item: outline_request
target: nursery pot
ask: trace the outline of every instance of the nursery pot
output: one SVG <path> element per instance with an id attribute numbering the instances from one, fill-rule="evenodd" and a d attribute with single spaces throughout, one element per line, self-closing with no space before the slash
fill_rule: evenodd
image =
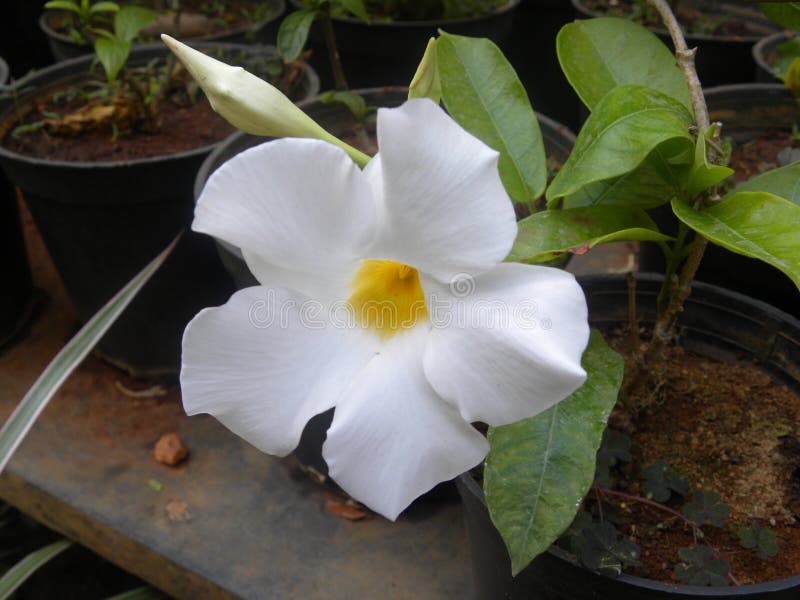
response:
<path id="1" fill-rule="evenodd" d="M 777 79 L 775 73 L 775 66 L 778 59 L 778 46 L 789 41 L 794 36 L 784 32 L 779 32 L 762 39 L 758 43 L 753 46 L 753 58 L 756 64 L 756 81 L 762 83 L 775 83 Z"/>
<path id="2" fill-rule="evenodd" d="M 33 313 L 35 306 L 33 285 L 21 225 L 15 190 L 10 181 L 0 171 L 0 259 L 4 281 L 4 291 L 0 297 L 0 349 L 10 342 L 27 322 Z M 0 88 L 6 83 L 9 75 L 8 67 L 4 60 L 0 57 Z"/>
<path id="3" fill-rule="evenodd" d="M 752 54 L 752 46 L 762 38 L 780 30 L 779 26 L 771 22 L 764 16 L 749 21 L 749 31 L 739 35 L 718 35 L 691 33 L 685 36 L 689 48 L 698 48 L 695 60 L 699 78 L 704 85 L 709 86 L 753 81 L 756 66 Z M 703 0 L 681 0 L 682 3 L 699 7 L 708 7 L 708 12 L 713 15 L 728 16 L 747 13 L 739 12 L 744 8 L 748 8 L 752 11 L 755 4 L 746 2 Z M 584 0 L 571 0 L 578 18 L 602 17 L 606 15 L 586 8 Z M 662 29 L 652 29 L 659 37 L 672 48 L 672 43 L 668 32 Z"/>
<path id="4" fill-rule="evenodd" d="M 334 31 L 345 75 L 351 88 L 365 88 L 388 85 L 409 85 L 430 38 L 437 36 L 440 29 L 452 34 L 490 38 L 503 49 L 511 36 L 512 25 L 520 0 L 510 0 L 494 11 L 482 16 L 447 20 L 413 21 L 373 21 L 369 24 L 355 18 L 337 17 L 333 19 Z M 323 89 L 333 88 L 334 84 L 320 23 L 316 22 L 313 26 L 309 37 L 313 53 L 310 62 L 320 74 Z M 304 6 L 300 0 L 291 0 L 291 8 L 300 9 Z"/>
<path id="5" fill-rule="evenodd" d="M 328 468 L 322 456 L 322 446 L 333 418 L 333 408 L 311 419 L 305 428 L 299 444 L 294 454 L 305 465 L 311 467 L 327 478 Z M 299 104 L 305 112 L 336 137 L 347 139 L 352 136 L 355 124 L 353 116 L 345 106 L 339 103 L 326 104 L 318 100 L 310 100 Z M 222 164 L 240 152 L 266 139 L 238 133 L 231 136 L 208 157 L 198 173 L 195 185 L 195 198 L 199 197 L 208 178 Z M 566 127 L 542 115 L 538 115 L 546 153 L 563 163 L 569 155 L 575 140 L 574 134 Z M 259 284 L 247 268 L 238 249 L 220 242 L 219 248 L 223 263 L 232 275 L 238 289 Z M 395 107 L 407 100 L 408 89 L 401 87 L 382 88 L 359 90 L 355 91 L 364 98 L 368 106 Z"/>
<path id="6" fill-rule="evenodd" d="M 791 129 L 800 117 L 800 110 L 791 93 L 782 84 L 741 84 L 708 89 L 705 93 L 712 122 L 719 121 L 723 122 L 722 137 L 732 138 L 737 145 L 752 140 L 761 134 L 776 129 Z M 800 293 L 790 279 L 779 270 L 761 261 L 736 254 L 710 243 L 696 275 L 698 280 L 736 290 L 769 303 L 800 318 Z M 665 261 L 662 253 L 656 244 L 642 243 L 640 247 L 640 269 L 646 271 L 663 272 Z M 668 204 L 649 211 L 661 230 L 671 235 L 677 231 L 677 220 Z"/>
<path id="7" fill-rule="evenodd" d="M 87 320 L 181 231 L 186 230 L 172 254 L 96 347 L 100 355 L 138 377 L 178 372 L 181 337 L 186 323 L 203 307 L 224 303 L 232 291 L 232 283 L 219 261 L 213 242 L 188 230 L 193 211 L 192 187 L 197 170 L 215 145 L 209 145 L 189 151 L 143 159 L 102 162 L 72 162 L 34 158 L 0 147 L 0 163 L 11 181 L 20 188 L 81 322 Z M 93 58 L 85 57 L 63 62 L 30 75 L 21 85 L 36 90 L 20 97 L 18 104 L 24 108 L 35 96 L 83 79 Z M 134 49 L 132 65 L 166 57 L 166 48 L 160 44 Z M 0 123 L 7 123 L 15 115 L 15 104 L 8 100 L 0 104 Z M 207 48 L 220 49 L 236 54 L 250 51 L 248 46 L 208 44 Z M 309 70 L 305 85 L 306 93 L 316 93 L 317 80 Z"/>
<path id="8" fill-rule="evenodd" d="M 800 595 L 800 576 L 758 584 L 729 587 L 704 587 L 670 584 L 627 575 L 612 578 L 589 571 L 577 565 L 568 553 L 555 547 L 541 555 L 512 579 L 510 560 L 503 541 L 491 522 L 482 490 L 468 473 L 458 477 L 457 485 L 463 499 L 468 536 L 471 548 L 475 597 L 481 600 L 516 598 L 552 600 L 745 600 L 796 600 Z M 800 321 L 764 303 L 725 289 L 702 283 L 695 283 L 678 322 L 678 339 L 681 346 L 699 355 L 735 363 L 752 363 L 755 359 L 778 382 L 800 392 Z M 594 275 L 578 279 L 587 296 L 590 322 L 603 330 L 626 324 L 628 317 L 628 286 L 624 275 Z M 637 310 L 641 324 L 651 325 L 655 322 L 657 298 L 663 278 L 652 274 L 639 274 L 636 279 Z"/>
<path id="9" fill-rule="evenodd" d="M 220 42 L 229 43 L 246 43 L 254 40 L 263 43 L 274 43 L 276 39 L 279 20 L 284 14 L 286 7 L 285 0 L 261 0 L 262 3 L 270 4 L 271 10 L 268 17 L 259 21 L 211 34 L 181 38 L 185 43 L 188 39 L 191 43 Z M 92 43 L 80 45 L 68 35 L 59 31 L 54 28 L 53 21 L 60 11 L 48 10 L 41 14 L 38 21 L 40 29 L 45 35 L 52 54 L 56 61 L 61 61 L 85 55 L 94 53 Z"/>

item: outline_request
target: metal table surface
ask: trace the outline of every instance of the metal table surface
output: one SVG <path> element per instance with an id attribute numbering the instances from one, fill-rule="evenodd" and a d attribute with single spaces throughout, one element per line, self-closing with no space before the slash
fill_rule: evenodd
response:
<path id="1" fill-rule="evenodd" d="M 180 405 L 179 390 L 173 384 L 165 396 L 132 399 L 117 387 L 126 376 L 92 356 L 74 373 L 43 413 L 0 479 L 0 497 L 28 514 L 177 598 L 348 598 L 462 598 L 469 594 L 468 550 L 459 503 L 421 502 L 411 508 L 395 524 L 375 515 L 355 523 L 329 513 L 324 503 L 333 494 L 299 473 L 290 461 L 266 457 L 207 416 L 186 418 Z M 74 319 L 67 298 L 38 238 L 27 236 L 36 284 L 50 296 L 40 315 L 13 347 L 0 354 L 0 415 L 4 420 L 44 367 L 74 331 Z M 153 445 L 163 433 L 176 431 L 190 451 L 189 459 L 176 469 L 162 465 L 153 459 Z"/>

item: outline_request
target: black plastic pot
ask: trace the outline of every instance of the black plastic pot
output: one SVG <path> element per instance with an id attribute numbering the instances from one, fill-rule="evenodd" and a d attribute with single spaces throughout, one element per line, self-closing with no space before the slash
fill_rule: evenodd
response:
<path id="1" fill-rule="evenodd" d="M 188 228 L 193 214 L 192 190 L 197 169 L 214 148 L 214 144 L 190 151 L 159 157 L 113 162 L 68 162 L 31 158 L 0 147 L 0 163 L 11 181 L 19 186 L 81 321 L 85 321 L 181 231 Z M 186 324 L 201 308 L 225 302 L 234 288 L 220 261 L 213 243 L 206 237 L 187 231 L 170 257 L 99 343 L 97 352 L 134 375 L 147 376 L 176 373 L 179 367 L 181 335 Z M 21 83 L 21 89 L 34 89 L 17 100 L 23 110 L 33 96 L 84 78 L 92 57 L 84 57 L 60 63 L 31 75 Z M 161 44 L 134 49 L 133 64 L 167 56 L 166 48 Z M 15 104 L 10 99 L 0 103 L 0 123 L 14 118 Z M 252 51 L 250 46 L 208 44 L 200 48 L 223 49 L 237 54 Z M 318 88 L 318 81 L 310 69 L 305 80 L 305 92 L 314 94 Z"/>
<path id="2" fill-rule="evenodd" d="M 778 46 L 790 40 L 793 36 L 785 32 L 780 32 L 764 38 L 754 45 L 752 52 L 754 60 L 756 64 L 756 81 L 762 83 L 775 83 L 777 78 L 774 72 L 778 56 L 777 49 Z"/>
<path id="3" fill-rule="evenodd" d="M 591 572 L 577 565 L 566 552 L 555 547 L 536 558 L 528 567 L 512 579 L 510 560 L 502 539 L 490 520 L 483 492 L 468 473 L 456 480 L 462 497 L 471 549 L 475 599 L 486 600 L 512 598 L 546 600 L 746 600 L 795 600 L 800 597 L 800 576 L 760 584 L 731 587 L 702 587 L 668 584 L 627 575 L 612 578 Z M 775 381 L 800 391 L 800 321 L 764 303 L 718 287 L 696 282 L 679 320 L 678 339 L 682 347 L 701 355 L 734 363 L 751 363 L 755 360 L 774 377 Z M 587 297 L 591 323 L 603 329 L 627 323 L 627 282 L 623 275 L 595 275 L 579 279 Z M 637 277 L 637 308 L 642 324 L 654 323 L 656 302 L 662 279 L 656 275 L 640 273 Z"/>
<path id="4" fill-rule="evenodd" d="M 354 18 L 338 17 L 334 19 L 334 30 L 345 74 L 351 88 L 367 88 L 390 85 L 409 85 L 430 38 L 437 36 L 440 29 L 453 34 L 488 37 L 504 49 L 511 35 L 512 25 L 520 0 L 510 0 L 494 12 L 484 16 L 450 20 L 373 22 L 369 25 Z M 320 75 L 323 89 L 333 88 L 333 79 L 319 23 L 315 23 L 310 34 L 310 46 L 313 51 L 310 61 Z M 304 4 L 298 0 L 291 0 L 291 8 L 300 9 Z"/>
<path id="5" fill-rule="evenodd" d="M 514 17 L 511 38 L 506 44 L 506 55 L 525 87 L 536 111 L 545 114 L 575 130 L 579 128 L 581 121 L 579 109 L 580 101 L 561 70 L 556 52 L 556 36 L 561 27 L 574 19 L 574 10 L 571 5 L 563 0 L 523 0 Z"/>
<path id="6" fill-rule="evenodd" d="M 708 89 L 705 93 L 712 122 L 720 120 L 723 124 L 723 136 L 731 138 L 738 144 L 746 143 L 761 134 L 776 129 L 790 129 L 800 118 L 800 109 L 790 92 L 781 84 L 742 84 Z M 761 261 L 734 254 L 710 243 L 695 279 L 734 290 L 769 303 L 800 318 L 800 293 L 790 279 L 779 270 Z M 639 260 L 640 269 L 646 271 L 663 272 L 665 263 L 662 252 L 655 244 L 641 243 Z M 673 235 L 677 230 L 677 221 L 669 206 L 665 205 L 650 212 L 662 231 Z"/>
<path id="7" fill-rule="evenodd" d="M 762 38 L 780 30 L 779 26 L 769 21 L 766 17 L 757 16 L 750 23 L 755 34 L 739 36 L 724 35 L 690 34 L 686 36 L 688 47 L 697 47 L 696 66 L 701 82 L 706 86 L 710 86 L 753 81 L 756 67 L 752 54 L 752 46 Z M 738 10 L 746 8 L 753 12 L 755 4 L 751 3 L 720 0 L 682 0 L 682 2 L 708 8 L 711 14 L 725 15 L 736 14 Z M 571 0 L 578 17 L 585 18 L 606 16 L 598 12 L 587 9 L 582 0 Z M 672 48 L 671 39 L 665 30 L 655 29 L 655 33 Z"/>
<path id="8" fill-rule="evenodd" d="M 311 419 L 305 428 L 298 447 L 293 453 L 305 465 L 313 468 L 327 478 L 328 468 L 322 456 L 322 446 L 333 418 L 333 408 Z M 355 124 L 352 114 L 340 103 L 327 104 L 313 99 L 299 104 L 303 110 L 335 136 L 342 138 L 352 135 Z M 195 199 L 199 196 L 208 178 L 222 164 L 240 152 L 266 139 L 238 133 L 231 136 L 208 157 L 199 171 L 195 184 Z M 574 144 L 575 136 L 568 128 L 542 115 L 538 115 L 547 154 L 561 162 L 565 161 Z M 249 271 L 238 250 L 221 242 L 219 246 L 222 261 L 232 276 L 238 289 L 260 284 Z M 367 105 L 386 107 L 400 106 L 407 98 L 408 89 L 400 87 L 355 90 L 365 99 Z"/>
<path id="9" fill-rule="evenodd" d="M 255 41 L 262 43 L 274 44 L 276 39 L 278 26 L 286 8 L 285 0 L 261 0 L 274 7 L 270 17 L 254 23 L 213 34 L 188 38 L 191 43 L 221 42 L 226 43 L 245 43 Z M 50 24 L 55 11 L 45 11 L 39 18 L 38 23 L 41 30 L 45 35 L 52 54 L 56 61 L 62 61 L 93 53 L 93 47 L 89 44 L 79 45 L 68 35 L 55 30 Z"/>

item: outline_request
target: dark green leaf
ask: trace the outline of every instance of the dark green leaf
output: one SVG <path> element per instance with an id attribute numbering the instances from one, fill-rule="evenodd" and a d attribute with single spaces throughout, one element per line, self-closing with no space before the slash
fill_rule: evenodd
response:
<path id="1" fill-rule="evenodd" d="M 79 14 L 81 13 L 80 8 L 77 4 L 69 0 L 52 0 L 45 3 L 44 6 L 45 9 L 54 10 L 64 10 Z"/>
<path id="2" fill-rule="evenodd" d="M 728 564 L 723 558 L 714 558 L 712 549 L 707 546 L 699 546 L 694 548 L 682 548 L 677 551 L 683 563 L 675 566 L 675 573 L 679 580 L 689 585 L 708 586 L 728 586 L 727 576 L 730 570 Z"/>
<path id="3" fill-rule="evenodd" d="M 105 600 L 159 600 L 165 598 L 164 594 L 153 588 L 146 586 L 135 588 L 108 598 Z"/>
<path id="4" fill-rule="evenodd" d="M 661 459 L 641 470 L 643 480 L 641 488 L 644 495 L 659 502 L 665 502 L 669 500 L 673 491 L 682 496 L 687 494 L 689 490 L 689 484 L 685 477 L 672 473 L 668 464 Z"/>
<path id="5" fill-rule="evenodd" d="M 461 126 L 500 153 L 499 172 L 506 190 L 514 201 L 529 205 L 544 192 L 547 177 L 546 158 L 539 124 L 524 88 L 513 69 L 496 45 L 486 39 L 470 38 L 442 33 L 436 43 L 437 56 L 442 96 L 448 112 Z"/>
<path id="6" fill-rule="evenodd" d="M 370 18 L 365 6 L 364 0 L 337 0 L 340 5 L 348 12 L 360 19 L 366 23 L 370 23 Z"/>
<path id="7" fill-rule="evenodd" d="M 681 103 L 686 109 L 691 111 L 691 100 L 685 78 L 676 63 L 673 53 L 648 29 L 630 20 L 614 18 L 599 18 L 578 21 L 563 26 L 557 37 L 557 51 L 559 60 L 565 75 L 585 105 L 592 110 L 606 94 L 619 85 L 635 84 L 660 91 Z"/>
<path id="8" fill-rule="evenodd" d="M 366 117 L 368 110 L 364 97 L 355 93 L 347 91 L 328 91 L 319 95 L 319 100 L 326 103 L 340 103 L 346 106 L 357 122 L 363 122 Z"/>
<path id="9" fill-rule="evenodd" d="M 795 285 L 800 285 L 800 206 L 778 196 L 764 192 L 745 192 L 737 191 L 717 204 L 702 210 L 694 210 L 691 206 L 676 199 L 672 203 L 673 211 L 681 221 L 713 242 L 735 253 L 761 260 L 779 269 L 791 278 Z"/>
<path id="10" fill-rule="evenodd" d="M 775 556 L 778 550 L 776 542 L 776 533 L 772 530 L 762 526 L 755 521 L 750 527 L 741 526 L 739 530 L 740 544 L 744 549 L 757 549 L 756 555 L 760 558 L 765 560 Z"/>
<path id="11" fill-rule="evenodd" d="M 291 13 L 285 17 L 280 26 L 277 37 L 277 47 L 280 54 L 284 61 L 289 62 L 297 59 L 301 53 L 306 43 L 310 29 L 317 15 L 316 9 L 303 9 Z"/>
<path id="12" fill-rule="evenodd" d="M 700 490 L 695 490 L 692 495 L 691 501 L 682 507 L 682 511 L 685 516 L 700 526 L 708 522 L 716 527 L 722 527 L 730 512 L 730 506 L 720 502 L 720 496 L 717 492 L 713 491 L 704 492 Z"/>
<path id="13" fill-rule="evenodd" d="M 694 148 L 694 140 L 688 131 L 692 121 L 689 113 L 680 103 L 657 91 L 634 85 L 627 85 L 616 88 L 604 97 L 589 117 L 578 136 L 574 150 L 547 190 L 547 197 L 551 204 L 559 198 L 573 194 L 590 184 L 621 176 L 635 169 L 658 147 L 664 145 L 667 160 L 677 156 L 682 157 Z"/>
<path id="14" fill-rule="evenodd" d="M 124 6 L 114 15 L 114 29 L 115 35 L 123 41 L 130 42 L 136 37 L 141 30 L 159 15 L 156 11 L 140 6 Z"/>
<path id="15" fill-rule="evenodd" d="M 612 206 L 591 206 L 580 208 L 542 211 L 529 216 L 518 223 L 518 234 L 507 261 L 531 263 L 548 261 L 567 252 L 583 254 L 599 244 L 621 241 L 641 240 L 654 241 L 665 241 L 672 238 L 659 233 L 656 225 L 643 209 Z"/>
<path id="16" fill-rule="evenodd" d="M 785 199 L 800 206 L 800 162 L 796 162 L 787 166 L 769 171 L 752 178 L 745 182 L 740 184 L 725 197 L 729 197 L 739 192 L 766 192 Z"/>
<path id="17" fill-rule="evenodd" d="M 630 453 L 631 439 L 626 435 L 620 432 L 610 429 L 606 429 L 603 434 L 602 441 L 596 457 L 596 462 L 595 485 L 602 487 L 611 487 L 610 469 L 622 462 L 630 462 L 632 457 Z"/>
<path id="18" fill-rule="evenodd" d="M 608 521 L 600 523 L 593 523 L 583 528 L 579 536 L 574 539 L 574 547 L 580 563 L 588 569 L 612 576 L 617 576 L 621 574 L 623 565 L 636 565 L 641 552 L 639 546 L 627 539 L 619 540 L 616 528 Z"/>
<path id="19" fill-rule="evenodd" d="M 599 332 L 593 331 L 582 361 L 588 377 L 584 385 L 565 400 L 535 417 L 502 427 L 490 428 L 488 435 L 491 448 L 485 465 L 484 489 L 492 520 L 508 546 L 514 574 L 518 573 L 536 556 L 547 549 L 572 522 L 578 506 L 591 485 L 594 472 L 596 454 L 608 416 L 615 403 L 623 372 L 623 359 L 608 347 Z"/>
<path id="20" fill-rule="evenodd" d="M 767 17 L 781 25 L 788 28 L 800 31 L 800 2 L 765 2 L 760 4 L 762 10 Z"/>

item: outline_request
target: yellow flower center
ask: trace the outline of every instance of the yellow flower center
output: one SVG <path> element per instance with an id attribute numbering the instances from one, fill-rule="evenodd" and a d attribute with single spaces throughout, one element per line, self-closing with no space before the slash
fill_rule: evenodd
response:
<path id="1" fill-rule="evenodd" d="M 428 318 L 424 295 L 417 270 L 405 264 L 384 260 L 365 260 L 353 279 L 353 291 L 348 301 L 354 312 L 356 321 L 360 326 L 375 330 L 382 338 L 387 338 L 402 330 L 411 328 L 418 322 Z"/>

